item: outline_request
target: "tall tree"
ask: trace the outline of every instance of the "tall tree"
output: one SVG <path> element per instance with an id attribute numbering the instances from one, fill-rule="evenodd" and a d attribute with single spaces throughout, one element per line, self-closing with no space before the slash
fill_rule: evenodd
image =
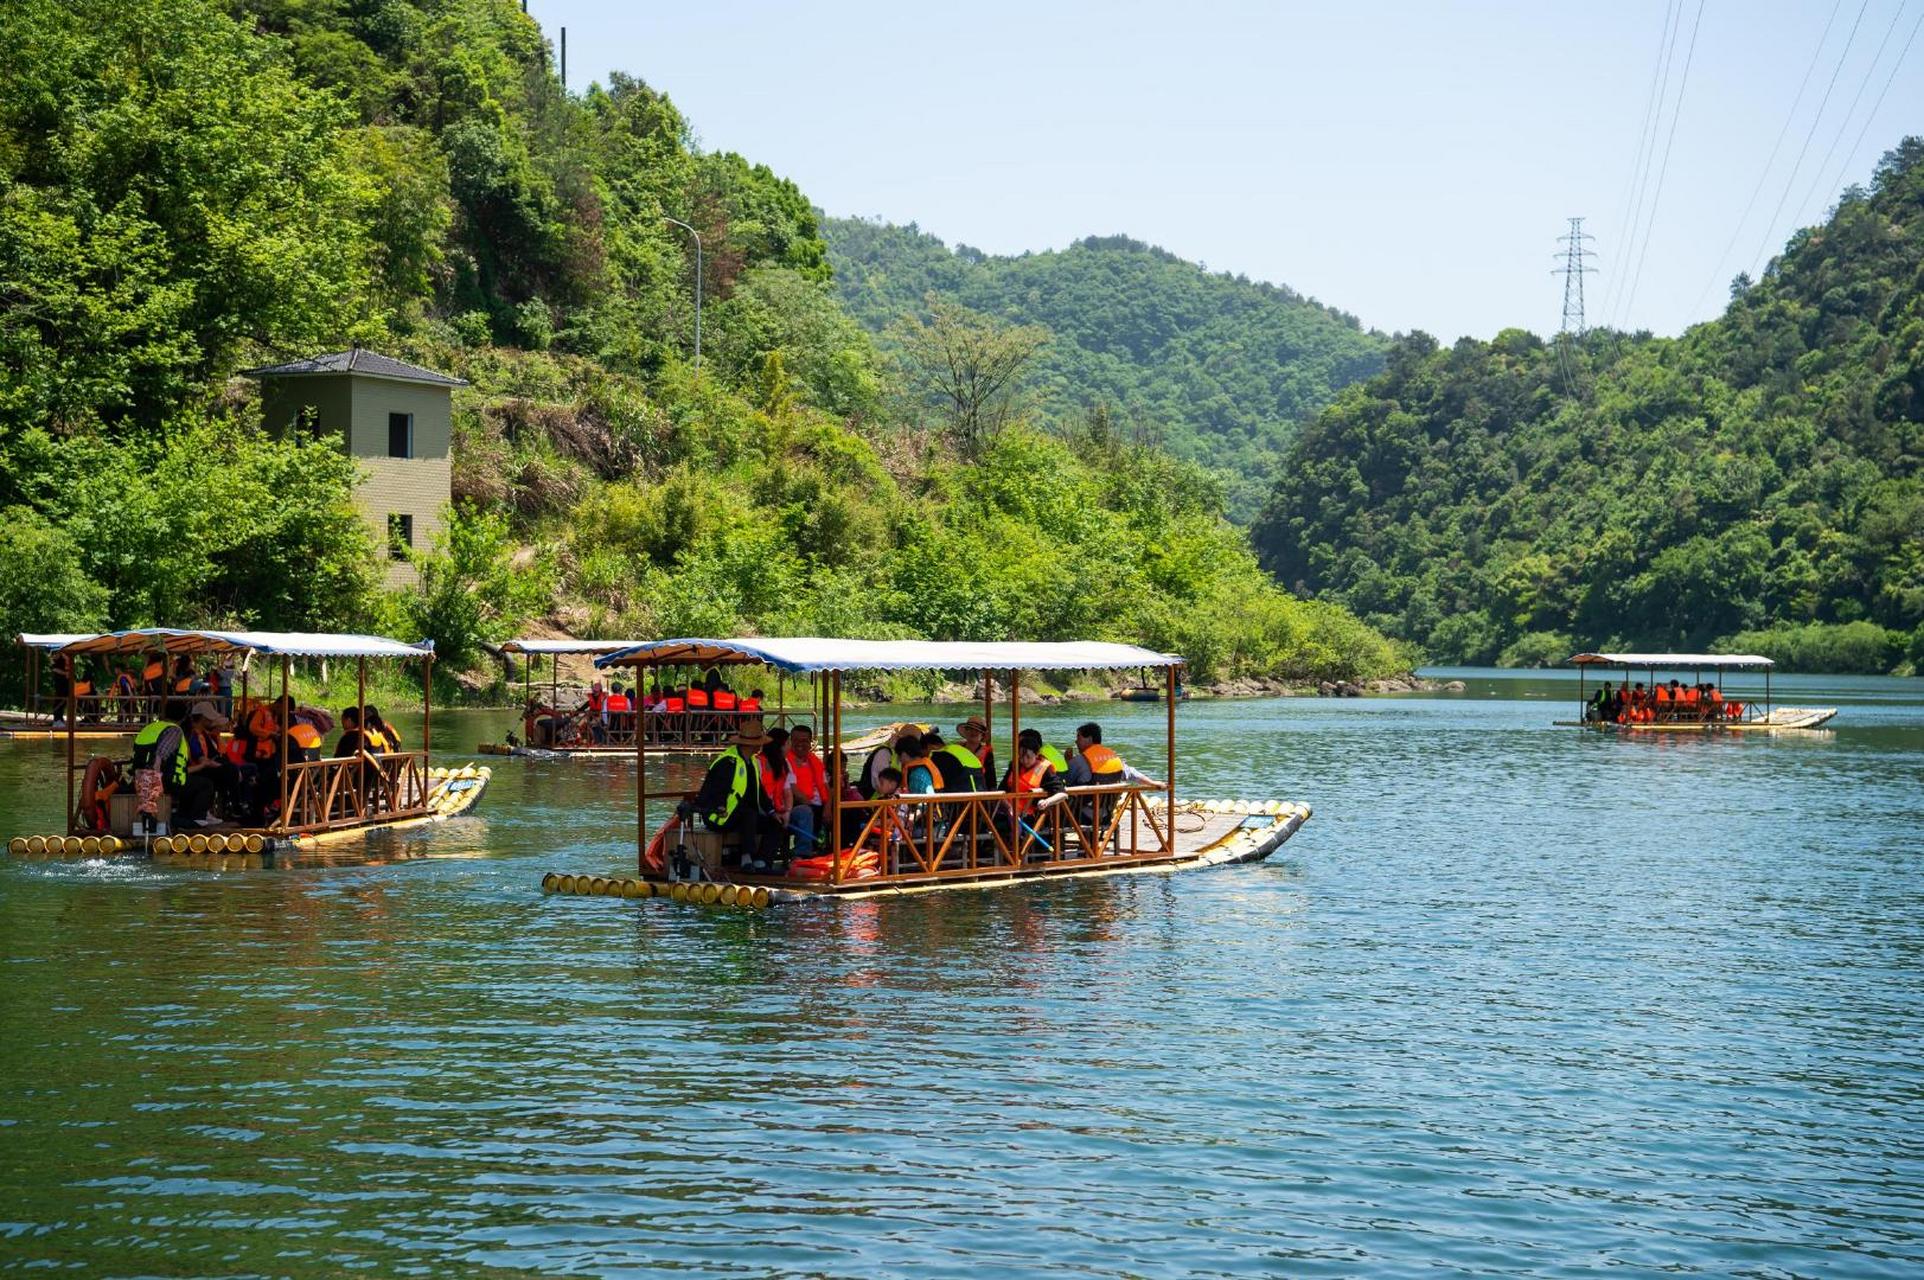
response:
<path id="1" fill-rule="evenodd" d="M 929 294 L 930 319 L 909 315 L 894 329 L 909 384 L 946 411 L 950 438 L 964 456 L 975 458 L 1010 419 L 1020 376 L 1048 340 L 1048 330 L 1032 325 L 1011 325 Z"/>

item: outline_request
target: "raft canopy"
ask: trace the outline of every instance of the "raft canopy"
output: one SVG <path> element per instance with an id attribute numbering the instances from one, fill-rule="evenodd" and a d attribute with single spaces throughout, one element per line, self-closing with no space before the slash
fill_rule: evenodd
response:
<path id="1" fill-rule="evenodd" d="M 77 637 L 53 650 L 68 655 L 134 653 L 164 648 L 170 654 L 205 654 L 256 653 L 294 657 L 340 658 L 430 658 L 435 650 L 431 639 L 414 644 L 379 636 L 350 634 L 194 630 L 167 628 L 148 628 Z"/>
<path id="2" fill-rule="evenodd" d="M 81 641 L 95 638 L 97 633 L 22 633 L 17 637 L 18 643 L 27 648 L 50 651 L 58 650 Z"/>
<path id="3" fill-rule="evenodd" d="M 1775 666 L 1773 659 L 1758 655 L 1724 655 L 1665 653 L 1580 653 L 1569 659 L 1570 666 L 1600 666 L 1645 669 L 1656 668 L 1677 670 L 1746 669 L 1767 669 Z"/>
<path id="4" fill-rule="evenodd" d="M 518 638 L 501 643 L 500 649 L 503 653 L 548 656 L 561 656 L 595 654 L 607 654 L 636 647 L 642 643 L 631 639 L 621 640 L 597 640 Z"/>
<path id="5" fill-rule="evenodd" d="M 1183 657 L 1124 644 L 1105 642 L 971 642 L 889 641 L 812 637 L 755 639 L 670 639 L 634 645 L 596 658 L 596 667 L 626 666 L 758 664 L 791 674 L 879 670 L 1088 670 L 1182 667 Z"/>

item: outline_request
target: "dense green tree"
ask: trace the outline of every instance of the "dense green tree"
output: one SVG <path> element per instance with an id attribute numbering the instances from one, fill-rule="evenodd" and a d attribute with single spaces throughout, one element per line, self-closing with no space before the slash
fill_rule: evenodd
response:
<path id="1" fill-rule="evenodd" d="M 1286 289 L 1207 269 L 1126 237 L 1089 237 L 1062 251 L 995 258 L 963 245 L 953 248 L 915 228 L 830 218 L 823 223 L 841 300 L 864 325 L 879 335 L 925 309 L 928 294 L 1013 324 L 1039 324 L 1053 335 L 1027 380 L 1042 421 L 1060 426 L 1078 421 L 1098 405 L 1180 457 L 1201 462 L 1223 473 L 1231 516 L 1243 521 L 1253 517 L 1265 493 L 1275 452 L 1299 422 L 1326 403 L 1335 390 L 1379 371 L 1387 338 L 1363 330 L 1356 320 Z"/>
<path id="2" fill-rule="evenodd" d="M 1560 350 L 1518 330 L 1444 349 L 1420 333 L 1397 343 L 1381 375 L 1344 392 L 1293 441 L 1254 537 L 1264 562 L 1288 588 L 1336 599 L 1443 660 L 1540 659 L 1549 634 L 1590 646 L 1696 649 L 1741 632 L 1750 646 L 1787 654 L 1817 654 L 1810 627 L 1870 624 L 1901 640 L 1924 620 L 1924 141 L 1909 139 L 1884 159 L 1869 190 L 1847 191 L 1825 225 L 1799 232 L 1758 282 L 1736 291 L 1726 314 L 1673 340 L 1594 332 Z M 1865 643 L 1859 627 L 1826 649 L 1884 661 L 1899 643 Z"/>

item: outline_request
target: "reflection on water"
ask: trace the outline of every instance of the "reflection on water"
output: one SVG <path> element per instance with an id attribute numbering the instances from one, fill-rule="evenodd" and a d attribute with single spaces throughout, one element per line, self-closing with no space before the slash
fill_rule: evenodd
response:
<path id="1" fill-rule="evenodd" d="M 480 816 L 402 839 L 431 858 L 357 870 L 226 875 L 42 862 L 0 870 L 0 1264 L 51 1263 L 85 1274 L 612 1273 L 655 1267 L 741 1275 L 1005 1273 L 1049 1263 L 1092 1275 L 1505 1273 L 1916 1274 L 1924 1168 L 1914 1117 L 1924 1079 L 1923 899 L 1924 704 L 1902 681 L 1864 687 L 1830 735 L 1631 741 L 1547 728 L 1557 681 L 1484 676 L 1460 696 L 1192 704 L 1182 710 L 1184 791 L 1309 801 L 1317 817 L 1263 867 L 814 906 L 759 915 L 538 895 L 542 869 L 617 871 L 633 861 L 632 763 L 500 760 Z M 0 746 L 0 832 L 51 829 L 60 809 L 55 748 Z M 1158 767 L 1160 709 L 1102 707 L 1111 742 Z M 442 746 L 499 738 L 508 716 L 436 716 Z M 1074 707 L 1024 712 L 1059 739 L 1089 712 Z"/>

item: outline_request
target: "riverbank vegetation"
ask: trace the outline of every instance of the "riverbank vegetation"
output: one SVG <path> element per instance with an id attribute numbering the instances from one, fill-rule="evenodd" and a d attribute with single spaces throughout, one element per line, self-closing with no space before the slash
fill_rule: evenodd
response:
<path id="1" fill-rule="evenodd" d="M 901 306 L 890 327 L 981 353 L 1024 350 L 1009 376 L 944 405 L 836 299 L 828 247 L 809 202 L 793 184 L 737 155 L 702 151 L 671 101 L 634 78 L 564 94 L 537 28 L 512 0 L 117 0 L 24 0 L 0 10 L 0 421 L 0 623 L 8 631 L 169 624 L 378 629 L 435 638 L 449 669 L 489 670 L 485 645 L 536 620 L 596 634 L 778 632 L 945 638 L 1117 638 L 1185 652 L 1197 679 L 1252 673 L 1305 681 L 1392 675 L 1408 656 L 1339 606 L 1290 598 L 1262 572 L 1228 509 L 1222 475 L 1119 426 L 1101 398 L 1040 413 L 1029 394 L 1064 337 L 965 307 Z M 381 592 L 372 538 L 352 507 L 353 465 L 329 446 L 265 438 L 244 366 L 358 343 L 467 378 L 455 404 L 454 516 L 447 538 L 422 554 L 419 590 Z M 1370 367 L 1372 339 L 1314 307 L 1331 333 L 1329 362 L 1292 405 Z M 703 239 L 702 359 L 694 368 L 693 253 L 671 216 L 695 225 Z"/>
<path id="2" fill-rule="evenodd" d="M 1254 538 L 1263 561 L 1290 589 L 1339 602 L 1438 661 L 1529 663 L 1570 648 L 1761 650 L 1795 669 L 1885 671 L 1924 664 L 1924 139 L 1909 139 L 1885 157 L 1868 187 L 1848 190 L 1825 224 L 1799 231 L 1756 283 L 1739 278 L 1725 315 L 1673 339 L 1599 331 L 1550 343 L 1517 329 L 1444 347 L 1420 332 L 1397 342 L 1381 375 L 1344 391 L 1291 441 Z"/>

